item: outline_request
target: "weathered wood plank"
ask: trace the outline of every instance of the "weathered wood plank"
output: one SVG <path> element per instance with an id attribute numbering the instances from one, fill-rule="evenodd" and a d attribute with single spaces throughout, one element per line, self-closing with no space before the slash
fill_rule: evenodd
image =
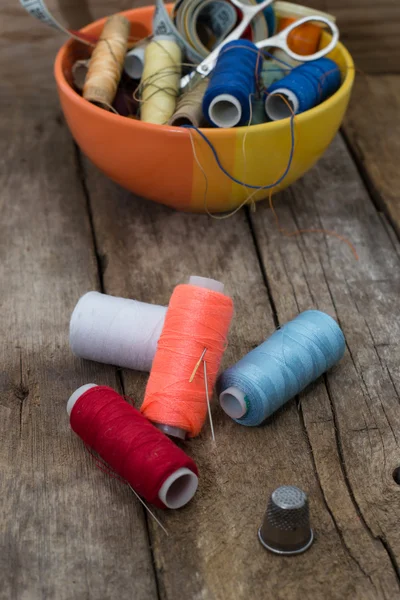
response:
<path id="1" fill-rule="evenodd" d="M 400 235 L 400 175 L 398 167 L 398 160 L 400 153 L 400 76 L 365 76 L 360 74 L 356 80 L 353 96 L 345 122 L 344 128 L 345 134 L 376 203 L 384 208 L 396 230 Z"/>
<path id="2" fill-rule="evenodd" d="M 398 58 L 400 53 L 400 3 L 396 0 L 383 0 L 378 3 L 373 0 L 308 0 L 302 4 L 330 12 L 336 15 L 341 34 L 341 39 L 351 52 L 356 63 L 357 67 L 371 73 L 400 73 L 400 67 Z"/>
<path id="3" fill-rule="evenodd" d="M 268 206 L 262 204 L 251 219 L 279 321 L 283 323 L 299 311 L 314 307 L 324 310 L 338 318 L 346 337 L 348 350 L 343 362 L 326 377 L 326 388 L 321 381 L 301 397 L 301 408 L 317 471 L 327 503 L 347 548 L 362 570 L 371 569 L 371 580 L 385 597 L 399 597 L 399 589 L 390 566 L 390 558 L 396 565 L 400 562 L 399 525 L 399 509 L 400 487 L 393 481 L 392 472 L 400 464 L 399 443 L 400 414 L 399 395 L 399 295 L 400 287 L 399 256 L 363 186 L 342 140 L 337 138 L 328 153 L 306 177 L 276 199 L 275 204 L 281 226 L 292 232 L 299 228 L 325 228 L 349 237 L 356 246 L 360 259 L 357 263 L 346 244 L 333 237 L 316 234 L 287 238 L 280 234 Z"/>
<path id="4" fill-rule="evenodd" d="M 89 289 L 96 289 L 99 283 L 86 200 L 77 168 L 75 149 L 61 115 L 52 81 L 52 62 L 57 43 L 51 33 L 47 40 L 15 48 L 15 60 L 10 60 L 11 52 L 0 52 L 2 91 L 0 98 L 0 151 L 3 177 L 0 198 L 0 414 L 1 418 L 0 447 L 1 494 L 0 499 L 0 598 L 6 600 L 111 598 L 151 600 L 157 597 L 143 511 L 129 491 L 100 472 L 78 438 L 70 431 L 66 409 L 67 396 L 79 385 L 92 380 L 118 386 L 115 369 L 74 360 L 68 346 L 68 323 L 71 312 L 79 296 Z M 32 37 L 41 27 L 28 17 L 13 21 L 14 7 L 8 6 L 4 19 L 18 29 L 30 25 Z M 19 77 L 12 77 L 14 67 Z"/>
<path id="5" fill-rule="evenodd" d="M 348 496 L 338 455 L 325 456 L 336 494 L 344 491 L 343 506 L 334 519 L 323 491 L 301 415 L 293 402 L 265 427 L 246 428 L 236 425 L 215 406 L 213 411 L 218 442 L 213 446 L 207 425 L 199 438 L 184 446 L 198 463 L 200 470 L 200 489 L 192 503 L 181 511 L 165 513 L 163 520 L 171 535 L 168 539 L 150 522 L 160 591 L 163 599 L 183 598 L 226 599 L 236 600 L 259 597 L 288 598 L 388 598 L 397 593 L 397 582 L 387 555 L 381 545 L 372 540 L 363 525 L 351 520 L 357 515 Z M 113 294 L 133 297 L 148 302 L 167 303 L 174 285 L 185 280 L 192 273 L 223 279 L 235 302 L 236 312 L 224 365 L 231 364 L 271 333 L 276 327 L 245 212 L 223 222 L 175 212 L 168 209 L 133 197 L 105 179 L 97 170 L 87 164 L 87 183 L 92 208 L 97 244 L 104 269 L 103 278 L 106 291 Z M 318 540 L 309 552 L 293 560 L 270 555 L 261 548 L 257 539 L 257 529 L 261 521 L 269 492 L 282 483 L 298 484 L 310 493 L 313 523 Z M 142 401 L 146 375 L 123 371 L 124 390 L 134 397 L 138 406 Z M 342 528 L 350 527 L 350 540 L 362 539 L 363 559 L 344 538 Z M 328 402 L 324 384 L 316 387 L 315 398 Z M 328 443 L 324 439 L 319 452 L 323 457 Z"/>

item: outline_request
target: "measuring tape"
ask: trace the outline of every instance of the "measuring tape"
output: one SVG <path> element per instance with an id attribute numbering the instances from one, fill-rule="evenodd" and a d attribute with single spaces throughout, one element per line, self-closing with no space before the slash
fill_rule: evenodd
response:
<path id="1" fill-rule="evenodd" d="M 156 0 L 156 9 L 153 21 L 153 35 L 155 36 L 174 39 L 181 47 L 189 61 L 198 64 L 207 56 L 214 47 L 218 46 L 233 28 L 237 21 L 236 9 L 227 0 L 178 0 L 175 4 L 171 18 L 166 8 L 163 0 Z M 268 37 L 268 27 L 264 16 L 261 12 L 253 20 L 251 24 L 253 41 L 260 41 Z M 246 0 L 250 4 L 256 4 L 256 0 Z"/>
<path id="2" fill-rule="evenodd" d="M 70 37 L 89 45 L 93 45 L 93 41 L 84 35 L 74 31 L 69 30 L 59 23 L 51 14 L 43 0 L 19 0 L 22 6 L 29 14 L 45 24 L 64 33 Z"/>

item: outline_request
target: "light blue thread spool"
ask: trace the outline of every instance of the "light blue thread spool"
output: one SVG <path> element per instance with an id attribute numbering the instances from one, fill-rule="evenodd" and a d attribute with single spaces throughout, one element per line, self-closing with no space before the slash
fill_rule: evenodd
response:
<path id="1" fill-rule="evenodd" d="M 268 339 L 241 359 L 238 363 L 220 375 L 217 386 L 221 408 L 238 423 L 249 426 L 259 425 L 287 402 L 339 361 L 343 356 L 345 349 L 345 338 L 338 324 L 328 315 L 318 310 L 310 310 L 302 313 L 279 329 Z"/>
<path id="2" fill-rule="evenodd" d="M 305 63 L 295 68 L 285 77 L 278 82 L 273 83 L 267 90 L 265 101 L 265 110 L 268 117 L 272 120 L 278 120 L 290 117 L 292 113 L 296 114 L 304 112 L 316 106 L 338 90 L 341 83 L 341 73 L 335 62 L 330 59 L 324 57 L 317 60 Z"/>

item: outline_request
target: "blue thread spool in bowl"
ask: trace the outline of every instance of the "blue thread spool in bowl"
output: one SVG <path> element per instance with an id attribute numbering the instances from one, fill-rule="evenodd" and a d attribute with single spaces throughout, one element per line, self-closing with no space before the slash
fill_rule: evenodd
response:
<path id="1" fill-rule="evenodd" d="M 260 58 L 259 51 L 253 42 L 239 39 L 228 43 L 221 50 L 215 67 L 210 76 L 210 81 L 204 96 L 202 106 L 204 115 L 215 127 L 228 128 L 248 124 L 250 117 L 250 106 L 256 90 L 256 82 L 261 71 L 263 62 Z"/>
<path id="2" fill-rule="evenodd" d="M 341 81 L 339 66 L 333 61 L 327 58 L 321 58 L 315 61 L 305 63 L 295 68 L 278 82 L 273 83 L 267 90 L 265 100 L 265 111 L 270 120 L 278 120 L 287 118 L 294 114 L 302 113 L 316 106 L 328 98 L 339 89 Z"/>
<path id="3" fill-rule="evenodd" d="M 287 402 L 339 361 L 343 356 L 345 349 L 345 338 L 338 324 L 328 315 L 318 310 L 310 310 L 302 313 L 279 329 L 268 339 L 241 359 L 237 364 L 223 372 L 217 383 L 217 389 L 221 406 L 225 412 L 240 424 L 251 426 L 259 425 Z"/>

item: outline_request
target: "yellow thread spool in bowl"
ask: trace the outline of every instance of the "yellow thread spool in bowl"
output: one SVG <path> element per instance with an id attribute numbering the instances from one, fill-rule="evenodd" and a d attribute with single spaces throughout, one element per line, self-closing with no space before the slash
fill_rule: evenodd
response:
<path id="1" fill-rule="evenodd" d="M 204 212 L 204 177 L 193 156 L 190 134 L 187 129 L 165 125 L 156 125 L 126 118 L 106 111 L 85 101 L 72 87 L 72 65 L 79 57 L 80 44 L 71 39 L 60 50 L 55 61 L 55 75 L 62 107 L 69 127 L 77 143 L 94 164 L 113 180 L 138 195 L 185 211 Z M 215 148 L 225 169 L 234 177 L 252 185 L 266 186 L 273 183 L 285 172 L 291 147 L 290 120 L 285 120 L 231 129 L 207 129 L 203 130 Z M 300 177 L 313 166 L 326 150 L 340 127 L 349 101 L 354 78 L 354 66 L 352 57 L 340 42 L 330 56 L 339 66 L 342 73 L 342 84 L 339 90 L 324 103 L 295 117 L 295 151 L 290 171 L 278 188 L 282 190 Z M 208 177 L 207 203 L 209 211 L 220 212 L 232 210 L 246 198 L 250 191 L 228 179 L 218 167 L 210 149 L 194 130 L 192 134 L 198 158 Z M 144 37 L 151 32 L 154 7 L 143 7 L 122 13 L 131 23 L 131 36 Z M 102 19 L 84 28 L 84 33 L 99 37 L 106 19 Z M 267 198 L 268 190 L 256 193 L 255 199 Z M 243 158 L 242 143 L 246 133 L 246 162 Z M 324 33 L 320 42 L 325 45 L 328 35 Z"/>

